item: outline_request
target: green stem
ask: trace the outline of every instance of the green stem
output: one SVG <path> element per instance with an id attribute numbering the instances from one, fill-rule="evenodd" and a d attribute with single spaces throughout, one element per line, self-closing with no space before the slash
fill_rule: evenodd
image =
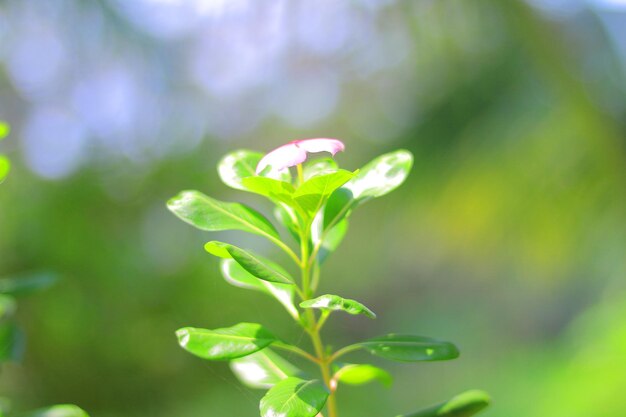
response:
<path id="1" fill-rule="evenodd" d="M 336 351 L 336 352 L 331 355 L 330 354 L 329 360 L 331 363 L 335 361 L 340 357 L 348 353 L 361 349 L 361 346 L 357 345 L 350 345 Z"/>
<path id="2" fill-rule="evenodd" d="M 266 235 L 267 239 L 269 240 L 275 244 L 285 252 L 297 265 L 301 265 L 301 261 L 292 249 L 280 240 L 270 235 Z"/>
<path id="3" fill-rule="evenodd" d="M 301 185 L 304 183 L 304 179 L 302 163 L 297 165 L 297 169 L 298 181 L 299 185 Z"/>
<path id="4" fill-rule="evenodd" d="M 326 405 L 328 412 L 328 417 L 337 417 L 336 397 L 334 388 L 331 382 L 332 376 L 330 366 L 332 362 L 327 354 L 320 334 L 321 326 L 324 324 L 326 317 L 322 316 L 318 324 L 314 311 L 310 309 L 306 309 L 306 323 L 308 327 L 306 329 L 311 339 L 315 351 L 316 357 L 324 382 L 330 391 Z M 302 292 L 307 300 L 313 297 L 313 291 L 311 287 L 311 266 L 309 262 L 309 234 L 310 227 L 301 231 L 301 264 L 300 262 Z M 315 271 L 316 275 L 315 280 L 319 279 L 319 271 Z M 299 175 L 301 172 L 301 167 L 299 166 Z"/>
<path id="5" fill-rule="evenodd" d="M 301 349 L 296 346 L 291 345 L 280 342 L 275 342 L 271 345 L 276 348 L 285 350 L 299 355 L 314 363 L 319 364 L 319 360 L 315 357 L 302 349 Z"/>
<path id="6" fill-rule="evenodd" d="M 328 310 L 323 310 L 321 315 L 317 323 L 317 327 L 318 333 L 322 329 L 326 321 L 330 315 L 330 311 Z"/>
<path id="7" fill-rule="evenodd" d="M 319 365 L 324 382 L 329 389 L 330 393 L 326 405 L 328 412 L 328 417 L 337 417 L 336 394 L 333 385 L 331 382 L 332 376 L 330 368 L 331 363 L 325 352 L 324 347 L 317 324 L 315 326 L 309 333 L 311 337 L 317 357 L 320 360 Z M 308 309 L 307 311 L 315 324 L 315 317 L 312 310 Z"/>

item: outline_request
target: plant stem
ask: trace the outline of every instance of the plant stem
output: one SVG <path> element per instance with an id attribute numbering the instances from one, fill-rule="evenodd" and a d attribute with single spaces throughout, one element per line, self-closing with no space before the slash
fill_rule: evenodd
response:
<path id="1" fill-rule="evenodd" d="M 325 348 L 320 335 L 321 326 L 324 322 L 326 318 L 322 318 L 319 324 L 312 309 L 306 309 L 306 330 L 310 337 L 315 351 L 317 362 L 320 368 L 324 382 L 328 388 L 330 392 L 326 405 L 328 412 L 328 417 L 338 417 L 336 403 L 334 388 L 331 383 L 332 376 L 330 366 L 331 363 L 330 358 L 326 353 Z M 300 263 L 301 275 L 302 293 L 306 299 L 313 298 L 313 290 L 311 287 L 311 265 L 309 262 L 309 234 L 310 226 L 301 232 L 301 265 Z M 316 271 L 316 282 L 319 278 L 319 271 Z M 299 175 L 301 172 L 301 167 L 299 166 Z"/>
<path id="2" fill-rule="evenodd" d="M 319 360 L 318 359 L 302 349 L 301 349 L 296 346 L 291 345 L 280 342 L 274 342 L 273 347 L 281 349 L 292 352 L 301 356 L 314 363 L 319 364 Z"/>
<path id="3" fill-rule="evenodd" d="M 330 367 L 330 362 L 325 352 L 324 347 L 317 324 L 315 321 L 315 317 L 312 310 L 308 309 L 307 314 L 313 322 L 314 326 L 309 333 L 317 356 L 319 360 L 319 365 L 324 382 L 331 391 L 326 404 L 328 412 L 328 417 L 337 417 L 337 411 L 335 393 L 331 383 L 331 379 L 332 377 Z"/>
<path id="4" fill-rule="evenodd" d="M 298 164 L 297 167 L 297 172 L 299 185 L 301 185 L 303 182 L 304 184 L 304 177 L 302 164 Z"/>
<path id="5" fill-rule="evenodd" d="M 335 361 L 340 357 L 348 353 L 361 349 L 361 346 L 357 345 L 350 345 L 336 351 L 336 352 L 331 355 L 330 355 L 329 359 L 331 363 Z"/>
<path id="6" fill-rule="evenodd" d="M 267 239 L 269 240 L 276 245 L 281 249 L 298 265 L 300 265 L 301 261 L 300 260 L 294 252 L 284 243 L 281 240 L 274 237 L 268 234 L 267 236 L 266 234 Z"/>

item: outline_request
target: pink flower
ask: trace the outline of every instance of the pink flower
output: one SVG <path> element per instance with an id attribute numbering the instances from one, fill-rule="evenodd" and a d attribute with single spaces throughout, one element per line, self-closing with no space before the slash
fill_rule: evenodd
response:
<path id="1" fill-rule="evenodd" d="M 256 169 L 257 174 L 263 171 L 266 167 L 270 166 L 273 171 L 279 171 L 289 167 L 295 166 L 304 162 L 307 158 L 307 153 L 314 153 L 326 151 L 330 153 L 334 156 L 336 153 L 345 149 L 344 143 L 336 139 L 324 138 L 311 139 L 295 140 L 283 145 L 268 153 L 261 159 Z"/>

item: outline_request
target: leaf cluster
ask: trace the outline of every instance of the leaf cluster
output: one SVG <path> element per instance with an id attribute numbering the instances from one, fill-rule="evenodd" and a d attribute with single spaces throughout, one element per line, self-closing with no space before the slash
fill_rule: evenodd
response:
<path id="1" fill-rule="evenodd" d="M 207 360 L 229 361 L 234 374 L 247 386 L 269 390 L 261 400 L 260 411 L 262 417 L 316 417 L 327 407 L 328 417 L 336 417 L 334 397 L 339 384 L 360 385 L 374 381 L 389 387 L 392 379 L 388 372 L 374 365 L 338 362 L 343 356 L 360 350 L 391 361 L 412 362 L 449 360 L 458 357 L 459 351 L 453 343 L 416 335 L 389 334 L 361 341 L 334 351 L 321 342 L 320 331 L 331 314 L 337 312 L 376 318 L 376 314 L 361 302 L 333 294 L 316 296 L 321 266 L 328 256 L 337 249 L 346 234 L 353 211 L 364 203 L 393 191 L 406 180 L 414 159 L 408 151 L 400 150 L 380 156 L 356 171 L 342 170 L 331 157 L 304 162 L 293 171 L 255 174 L 255 168 L 263 155 L 254 151 L 238 150 L 225 156 L 218 165 L 219 176 L 227 186 L 269 199 L 274 205 L 274 219 L 292 240 L 283 239 L 274 223 L 258 211 L 241 203 L 220 201 L 194 190 L 184 191 L 168 201 L 168 208 L 182 220 L 201 230 L 208 231 L 237 230 L 261 236 L 285 253 L 294 265 L 282 265 L 248 248 L 242 248 L 230 242 L 208 241 L 205 246 L 206 251 L 220 259 L 222 275 L 228 284 L 264 293 L 276 299 L 296 322 L 311 336 L 314 352 L 310 352 L 282 339 L 259 323 L 240 323 L 230 327 L 210 330 L 187 327 L 177 331 L 178 343 L 191 354 Z M 278 354 L 279 350 L 291 352 L 319 366 L 322 378 L 310 375 Z M 441 407 L 415 415 L 442 416 Z M 461 403 L 468 412 L 479 409 L 466 406 L 473 403 L 472 398 Z M 456 402 L 444 410 L 457 409 Z"/>

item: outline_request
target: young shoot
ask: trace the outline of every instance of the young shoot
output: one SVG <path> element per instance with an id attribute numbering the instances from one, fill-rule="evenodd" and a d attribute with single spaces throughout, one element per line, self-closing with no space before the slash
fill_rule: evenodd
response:
<path id="1" fill-rule="evenodd" d="M 317 294 L 323 262 L 340 244 L 347 232 L 349 219 L 353 211 L 368 201 L 391 192 L 403 183 L 411 170 L 413 159 L 411 152 L 399 150 L 378 157 L 357 170 L 342 170 L 332 157 L 346 148 L 338 139 L 317 138 L 292 141 L 264 155 L 255 151 L 239 150 L 227 154 L 218 165 L 219 176 L 227 186 L 264 197 L 273 203 L 275 220 L 291 238 L 284 241 L 273 222 L 256 210 L 241 203 L 220 201 L 196 191 L 184 191 L 168 201 L 168 208 L 182 220 L 204 231 L 236 230 L 262 236 L 290 259 L 290 264 L 284 265 L 231 242 L 209 241 L 205 246 L 206 251 L 220 259 L 222 276 L 231 285 L 264 293 L 278 301 L 308 336 L 312 349 L 288 343 L 260 323 L 243 323 L 212 330 L 187 327 L 177 330 L 178 342 L 185 350 L 203 359 L 229 361 L 234 374 L 247 386 L 268 390 L 260 403 L 260 416 L 265 417 L 338 417 L 337 392 L 340 384 L 359 385 L 379 380 L 386 387 L 392 383 L 388 372 L 374 365 L 342 362 L 351 353 L 361 350 L 388 360 L 403 362 L 441 361 L 457 358 L 460 352 L 452 343 L 418 335 L 391 334 L 375 337 L 333 350 L 322 338 L 322 329 L 332 315 L 346 313 L 376 319 L 376 314 L 361 302 L 336 294 Z M 447 402 L 403 417 L 452 416 L 471 416 L 488 405 L 488 396 L 480 391 L 468 391 Z M 279 351 L 289 351 L 318 368 L 317 375 L 307 375 L 299 367 L 280 356 Z M 312 159 L 311 154 L 324 154 Z"/>

